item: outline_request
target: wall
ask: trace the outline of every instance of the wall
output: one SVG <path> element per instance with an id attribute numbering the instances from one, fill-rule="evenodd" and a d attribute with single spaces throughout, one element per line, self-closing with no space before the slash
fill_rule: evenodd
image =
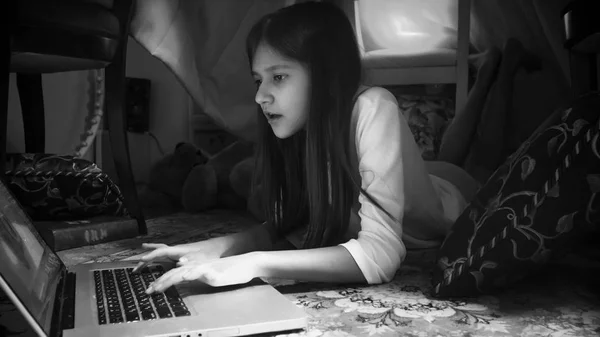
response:
<path id="1" fill-rule="evenodd" d="M 150 108 L 150 132 L 155 135 L 165 152 L 170 152 L 178 142 L 190 140 L 188 124 L 188 94 L 165 65 L 150 54 L 134 40 L 130 38 L 127 55 L 127 76 L 151 79 L 152 84 Z M 44 96 L 46 121 L 46 153 L 71 154 L 85 126 L 90 85 L 87 71 L 43 75 Z M 133 134 L 129 133 L 129 138 L 134 174 L 137 182 L 146 182 L 150 165 L 162 156 L 156 143 L 149 135 Z M 24 152 L 24 145 L 20 104 L 16 84 L 15 75 L 11 73 L 10 84 L 7 152 Z M 93 160 L 94 151 L 91 149 L 85 158 Z"/>

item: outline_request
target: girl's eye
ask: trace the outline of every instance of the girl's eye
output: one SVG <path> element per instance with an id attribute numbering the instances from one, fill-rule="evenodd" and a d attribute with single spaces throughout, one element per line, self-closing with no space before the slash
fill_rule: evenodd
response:
<path id="1" fill-rule="evenodd" d="M 286 76 L 284 75 L 274 75 L 273 79 L 274 79 L 275 82 L 280 82 L 285 79 Z"/>
<path id="2" fill-rule="evenodd" d="M 261 80 L 257 79 L 253 81 L 255 82 L 254 83 L 256 86 L 258 88 L 262 82 Z"/>

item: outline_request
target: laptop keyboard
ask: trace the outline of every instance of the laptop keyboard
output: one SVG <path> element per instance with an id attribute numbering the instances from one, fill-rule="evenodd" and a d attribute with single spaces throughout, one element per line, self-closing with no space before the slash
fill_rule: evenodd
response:
<path id="1" fill-rule="evenodd" d="M 144 268 L 140 271 L 133 274 L 133 268 L 94 270 L 95 289 L 99 324 L 109 324 L 140 321 L 183 316 L 189 316 L 190 312 L 175 288 L 170 286 L 164 293 L 154 293 L 148 296 L 145 291 L 151 283 L 165 272 L 162 266 L 158 265 Z"/>

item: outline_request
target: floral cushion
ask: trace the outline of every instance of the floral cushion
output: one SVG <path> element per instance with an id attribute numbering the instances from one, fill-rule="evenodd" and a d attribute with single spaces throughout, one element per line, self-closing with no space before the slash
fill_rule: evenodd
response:
<path id="1" fill-rule="evenodd" d="M 6 178 L 8 187 L 31 218 L 35 221 L 59 220 L 85 218 L 102 215 L 123 216 L 127 214 L 120 190 L 98 166 L 84 159 L 71 156 L 63 156 L 47 154 L 8 154 Z"/>
<path id="2" fill-rule="evenodd" d="M 438 252 L 437 263 L 433 277 L 434 294 L 440 296 L 471 296 L 497 291 L 533 273 L 551 259 L 575 246 L 581 238 L 593 231 L 600 222 L 600 102 L 600 93 L 592 93 L 578 99 L 571 107 L 555 115 L 545 124 L 550 126 L 532 135 L 492 176 L 457 220 Z"/>

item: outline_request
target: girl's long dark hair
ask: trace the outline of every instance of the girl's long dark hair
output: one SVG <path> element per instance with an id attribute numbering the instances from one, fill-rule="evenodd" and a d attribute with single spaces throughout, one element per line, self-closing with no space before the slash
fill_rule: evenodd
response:
<path id="1" fill-rule="evenodd" d="M 350 211 L 360 189 L 359 183 L 353 177 L 350 141 L 350 127 L 354 96 L 360 86 L 361 74 L 360 54 L 352 26 L 343 11 L 334 5 L 324 2 L 303 2 L 279 10 L 262 18 L 251 30 L 246 41 L 247 54 L 251 65 L 256 50 L 261 42 L 288 58 L 295 60 L 308 68 L 311 82 L 311 104 L 305 128 L 287 139 L 277 139 L 258 106 L 258 178 L 261 182 L 264 210 L 267 221 L 276 228 L 278 236 L 284 235 L 300 227 L 309 225 L 304 248 L 328 246 L 338 243 L 348 226 Z"/>

